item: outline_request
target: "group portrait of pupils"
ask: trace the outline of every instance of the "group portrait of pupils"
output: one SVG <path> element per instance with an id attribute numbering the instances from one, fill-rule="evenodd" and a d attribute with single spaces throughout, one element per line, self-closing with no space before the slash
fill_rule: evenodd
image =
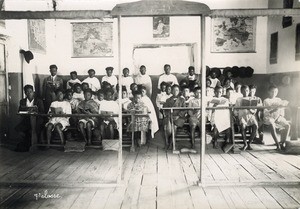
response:
<path id="1" fill-rule="evenodd" d="M 70 72 L 70 79 L 65 82 L 57 73 L 59 68 L 55 65 L 50 65 L 50 75 L 44 79 L 42 93 L 42 100 L 36 97 L 33 85 L 24 85 L 25 98 L 20 101 L 19 111 L 33 111 L 37 113 L 47 113 L 49 118 L 37 117 L 36 129 L 40 134 L 44 127 L 47 143 L 50 144 L 53 132 L 57 132 L 62 144 L 65 144 L 66 140 L 64 132 L 68 126 L 77 127 L 79 137 L 88 145 L 92 144 L 93 131 L 97 128 L 100 132 L 101 139 L 116 139 L 116 131 L 121 126 L 126 125 L 125 130 L 138 138 L 139 145 L 145 145 L 149 139 L 155 138 L 154 134 L 161 128 L 163 132 L 163 136 L 166 150 L 173 146 L 172 141 L 172 133 L 176 135 L 178 128 L 187 127 L 192 149 L 195 149 L 195 133 L 198 129 L 201 133 L 201 96 L 202 92 L 199 77 L 195 72 L 195 68 L 190 65 L 186 76 L 179 81 L 176 76 L 171 73 L 171 66 L 167 63 L 163 67 L 164 73 L 158 77 L 158 85 L 153 86 L 151 77 L 146 73 L 146 66 L 140 66 L 138 76 L 132 77 L 128 68 L 124 68 L 121 77 L 123 86 L 118 85 L 118 79 L 113 73 L 114 67 L 106 67 L 106 75 L 102 77 L 101 82 L 96 76 L 96 72 L 93 68 L 87 71 L 88 76 L 84 80 L 79 80 L 76 71 Z M 272 84 L 268 90 L 268 98 L 262 101 L 256 94 L 257 87 L 253 85 L 246 85 L 234 80 L 231 70 L 223 71 L 224 79 L 219 81 L 220 72 L 212 68 L 208 73 L 206 80 L 205 104 L 209 107 L 206 111 L 205 122 L 210 125 L 210 132 L 212 136 L 212 146 L 217 149 L 219 145 L 218 140 L 220 133 L 224 134 L 224 141 L 221 147 L 223 149 L 232 139 L 232 129 L 241 134 L 243 142 L 242 150 L 252 150 L 252 142 L 262 143 L 263 125 L 271 126 L 271 133 L 278 150 L 284 149 L 290 128 L 289 122 L 285 119 L 283 109 L 277 106 L 287 106 L 288 102 L 277 97 L 278 88 Z M 31 127 L 26 116 L 15 129 L 28 137 Z M 123 118 L 120 125 L 118 119 L 120 103 L 122 112 L 136 115 L 132 121 Z M 76 114 L 87 115 L 79 117 L 70 117 L 70 114 Z M 235 107 L 233 116 L 230 113 L 230 109 L 225 107 Z M 278 140 L 277 133 L 278 128 L 282 137 Z M 52 114 L 60 114 L 60 117 L 52 117 Z M 249 131 L 251 136 L 246 137 Z M 246 107 L 253 106 L 253 108 L 242 108 Z M 150 99 L 155 97 L 154 102 Z M 233 128 L 231 121 L 235 124 Z M 61 115 L 69 114 L 65 117 Z M 263 106 L 267 108 L 258 108 Z"/>

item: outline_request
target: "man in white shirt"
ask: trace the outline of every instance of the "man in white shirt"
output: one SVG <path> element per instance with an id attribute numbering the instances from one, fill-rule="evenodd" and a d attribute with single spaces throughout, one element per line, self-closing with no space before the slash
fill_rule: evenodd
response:
<path id="1" fill-rule="evenodd" d="M 82 83 L 87 83 L 89 84 L 89 88 L 94 92 L 99 91 L 97 90 L 101 89 L 100 83 L 99 79 L 95 77 L 95 70 L 93 69 L 89 69 L 88 71 L 89 77 L 87 77 L 84 81 L 83 79 Z"/>
<path id="2" fill-rule="evenodd" d="M 143 64 L 141 67 L 140 65 L 140 74 L 136 76 L 135 81 L 136 84 L 145 86 L 147 91 L 147 95 L 150 99 L 151 98 L 152 92 L 152 81 L 149 75 L 146 74 L 146 68 Z"/>
<path id="3" fill-rule="evenodd" d="M 169 83 L 172 87 L 175 83 L 176 84 L 178 85 L 178 81 L 176 77 L 170 73 L 171 69 L 170 65 L 165 63 L 164 68 L 165 73 L 160 76 L 158 82 L 158 89 L 160 89 L 160 84 L 163 82 Z"/>
<path id="4" fill-rule="evenodd" d="M 70 71 L 70 75 L 71 79 L 67 81 L 67 89 L 72 89 L 75 83 L 77 83 L 81 84 L 81 82 L 77 77 L 77 73 L 76 71 L 72 71 L 71 73 Z"/>
<path id="5" fill-rule="evenodd" d="M 109 83 L 110 83 L 114 90 L 116 90 L 116 86 L 118 82 L 117 77 L 113 75 L 112 76 L 113 70 L 115 68 L 111 67 L 107 67 L 106 70 L 106 74 L 108 74 L 103 77 L 102 78 L 101 83 L 103 83 L 105 81 Z"/>

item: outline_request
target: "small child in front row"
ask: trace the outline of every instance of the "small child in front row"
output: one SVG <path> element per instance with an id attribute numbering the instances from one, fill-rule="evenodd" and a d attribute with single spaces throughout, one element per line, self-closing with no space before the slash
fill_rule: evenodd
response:
<path id="1" fill-rule="evenodd" d="M 223 145 L 222 144 L 222 149 L 226 146 L 228 138 L 229 140 L 231 136 L 231 133 L 230 113 L 228 109 L 214 109 L 216 110 L 212 110 L 211 123 L 214 129 L 213 130 L 213 137 L 212 141 L 213 145 L 213 148 L 218 148 L 218 144 L 217 141 L 220 132 L 226 131 L 225 136 L 225 141 Z M 218 107 L 225 107 L 229 106 L 229 102 L 227 98 L 223 97 L 222 98 L 223 91 L 222 87 L 217 86 L 216 88 L 215 86 L 215 97 L 213 97 L 211 101 L 209 106 Z"/>
<path id="2" fill-rule="evenodd" d="M 195 131 L 197 126 L 201 131 L 201 125 L 200 121 L 201 117 L 201 109 L 196 109 L 194 110 L 189 110 L 188 113 L 190 117 L 189 120 L 190 129 L 191 137 L 191 148 L 194 149 L 195 147 Z M 194 93 L 195 97 L 189 101 L 188 107 L 193 107 L 197 108 L 201 107 L 201 89 L 200 87 L 196 87 L 195 89 L 194 87 Z"/>
<path id="3" fill-rule="evenodd" d="M 258 126 L 258 124 L 256 116 L 257 109 L 238 109 L 237 111 L 239 123 L 241 130 L 241 134 L 243 139 L 244 145 L 241 149 L 242 150 L 252 150 L 251 145 L 251 144 L 255 138 L 257 132 Z M 253 97 L 249 96 L 248 96 L 250 92 L 249 86 L 245 85 L 241 86 L 241 91 L 243 95 L 243 97 L 237 98 L 236 103 L 236 107 L 249 106 L 258 106 L 262 104 L 260 103 L 259 105 L 259 100 Z M 248 142 L 247 144 L 246 135 L 246 129 L 247 127 L 251 127 L 251 135 Z"/>
<path id="4" fill-rule="evenodd" d="M 64 144 L 64 136 L 63 131 L 65 130 L 66 126 L 69 126 L 69 117 L 51 117 L 46 125 L 47 133 L 47 143 L 50 144 L 53 129 L 57 131 L 61 140 L 61 144 Z M 72 111 L 70 103 L 68 101 L 64 101 L 64 95 L 62 91 L 63 90 L 57 90 L 56 93 L 56 101 L 53 101 L 50 106 L 48 114 L 72 114 Z"/>
<path id="5" fill-rule="evenodd" d="M 84 100 L 84 95 L 82 89 L 82 85 L 78 83 L 75 83 L 73 87 L 73 97 L 71 98 L 76 99 L 79 101 L 79 102 Z"/>
<path id="6" fill-rule="evenodd" d="M 286 119 L 284 117 L 284 113 L 282 108 L 277 108 L 276 107 L 272 108 L 264 109 L 264 124 L 272 126 L 271 127 L 271 133 L 277 147 L 277 150 L 284 149 L 285 147 L 285 142 L 289 134 L 290 129 L 290 125 Z M 285 100 L 281 100 L 281 99 L 277 97 L 278 91 L 278 87 L 271 85 L 268 90 L 269 96 L 269 97 L 263 101 L 263 105 L 266 106 L 287 106 L 289 102 Z M 281 139 L 279 143 L 276 132 L 276 128 L 279 128 L 281 133 Z"/>
<path id="7" fill-rule="evenodd" d="M 81 119 L 80 119 L 78 124 L 80 132 L 82 135 L 84 139 L 87 144 L 91 144 L 92 132 L 93 129 L 97 126 L 98 122 L 98 121 L 97 117 L 85 117 Z M 98 114 L 98 105 L 92 98 L 92 90 L 89 88 L 85 90 L 84 93 L 85 100 L 81 101 L 78 106 L 78 112 L 82 114 L 88 114 L 86 115 L 93 114 Z M 86 132 L 85 130 L 86 128 Z"/>

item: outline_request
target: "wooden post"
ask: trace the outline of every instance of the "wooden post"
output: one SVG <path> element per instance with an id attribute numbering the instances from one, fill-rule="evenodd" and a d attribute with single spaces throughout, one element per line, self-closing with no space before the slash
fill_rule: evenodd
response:
<path id="1" fill-rule="evenodd" d="M 37 117 L 35 115 L 31 115 L 30 117 L 31 129 L 31 144 L 30 151 L 35 151 L 36 149 L 37 139 L 36 124 Z"/>
<path id="2" fill-rule="evenodd" d="M 171 111 L 171 128 L 172 136 L 173 150 L 173 154 L 179 154 L 179 153 L 176 149 L 176 144 L 175 133 L 174 126 L 173 113 L 173 109 L 169 110 Z"/>
<path id="3" fill-rule="evenodd" d="M 205 152 L 206 138 L 206 104 L 206 74 L 205 55 L 205 16 L 202 15 L 200 16 L 201 20 L 201 59 L 200 57 L 201 63 L 201 72 L 202 70 L 201 76 L 202 74 L 201 83 L 201 87 L 202 91 L 201 96 L 201 145 L 200 164 L 200 179 L 199 185 L 203 184 L 204 181 L 203 176 L 203 169 Z"/>
<path id="4" fill-rule="evenodd" d="M 134 117 L 135 113 L 133 111 L 131 114 L 131 120 L 132 126 L 131 124 L 132 135 L 131 136 L 132 142 L 130 150 L 130 152 L 135 152 L 135 144 L 134 139 L 135 141 L 134 137 L 134 133 L 135 127 L 134 128 L 135 122 L 134 124 L 135 119 L 135 115 Z"/>
<path id="5" fill-rule="evenodd" d="M 119 76 L 119 80 L 118 78 L 119 84 L 119 95 L 118 93 L 119 99 L 119 122 L 119 140 L 118 159 L 118 174 L 117 183 L 120 184 L 123 178 L 122 177 L 123 164 L 122 151 L 122 106 L 121 102 L 122 94 L 122 84 L 121 77 L 122 73 L 121 66 L 121 16 L 118 16 L 118 57 Z"/>

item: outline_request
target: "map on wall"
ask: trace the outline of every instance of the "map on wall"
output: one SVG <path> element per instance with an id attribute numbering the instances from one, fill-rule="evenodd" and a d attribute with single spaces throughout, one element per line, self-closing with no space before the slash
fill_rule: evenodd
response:
<path id="1" fill-rule="evenodd" d="M 73 27 L 73 57 L 104 57 L 113 56 L 113 48 L 112 44 L 113 34 L 113 26 L 112 22 L 95 22 L 93 23 L 72 23 Z"/>
<path id="2" fill-rule="evenodd" d="M 256 18 L 252 17 L 234 17 L 230 18 L 212 18 L 212 30 L 211 51 L 214 52 L 255 52 L 255 36 L 256 22 Z"/>
<path id="3" fill-rule="evenodd" d="M 46 53 L 46 46 L 45 27 L 45 21 L 43 20 L 28 20 L 28 33 L 29 49 L 33 51 L 38 52 Z"/>

